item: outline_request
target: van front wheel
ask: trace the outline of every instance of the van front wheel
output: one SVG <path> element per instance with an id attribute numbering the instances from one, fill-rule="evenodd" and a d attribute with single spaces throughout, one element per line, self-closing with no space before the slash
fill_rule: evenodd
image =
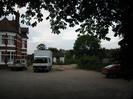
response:
<path id="1" fill-rule="evenodd" d="M 52 67 L 49 67 L 49 71 L 53 70 L 52 69 Z"/>
<path id="2" fill-rule="evenodd" d="M 32 69 L 34 70 L 32 71 L 37 72 L 37 69 L 35 68 Z"/>

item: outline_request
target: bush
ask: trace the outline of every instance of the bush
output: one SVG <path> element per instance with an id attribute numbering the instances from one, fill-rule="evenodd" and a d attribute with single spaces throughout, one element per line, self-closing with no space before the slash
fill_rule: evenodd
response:
<path id="1" fill-rule="evenodd" d="M 67 63 L 59 62 L 53 63 L 55 62 L 52 63 L 55 65 L 65 65 Z"/>
<path id="2" fill-rule="evenodd" d="M 34 63 L 32 61 L 28 61 L 27 64 L 27 66 L 30 66 Z"/>
<path id="3" fill-rule="evenodd" d="M 72 58 L 68 59 L 65 59 L 65 63 L 68 64 L 75 64 L 76 63 L 75 59 L 70 59 Z"/>
<path id="4" fill-rule="evenodd" d="M 84 56 L 82 57 L 78 60 L 78 68 L 92 70 L 99 70 L 102 66 L 103 68 L 103 63 L 102 65 L 98 57 L 94 56 Z"/>

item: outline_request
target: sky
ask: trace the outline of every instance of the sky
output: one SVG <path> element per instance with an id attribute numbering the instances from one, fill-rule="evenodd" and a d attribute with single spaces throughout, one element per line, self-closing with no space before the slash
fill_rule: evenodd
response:
<path id="1" fill-rule="evenodd" d="M 41 43 L 45 44 L 47 48 L 52 47 L 60 49 L 64 49 L 66 50 L 73 49 L 74 43 L 77 38 L 78 33 L 74 31 L 78 28 L 77 27 L 71 28 L 69 27 L 65 30 L 61 31 L 61 33 L 57 35 L 58 34 L 50 33 L 53 31 L 50 29 L 50 25 L 49 21 L 44 19 L 42 23 L 40 23 L 35 27 L 30 27 L 29 29 L 29 33 L 28 37 L 29 35 L 28 44 L 28 52 L 29 54 L 33 53 L 33 52 L 36 48 L 37 45 Z M 111 41 L 101 40 L 101 47 L 103 47 L 109 49 L 117 48 L 119 47 L 118 44 L 119 39 L 120 41 L 119 37 L 113 37 L 113 33 L 110 28 L 109 33 L 110 34 L 106 35 L 112 39 L 110 40 Z"/>
<path id="2" fill-rule="evenodd" d="M 74 43 L 77 38 L 78 32 L 75 32 L 75 30 L 79 27 L 77 26 L 73 28 L 68 27 L 66 30 L 62 30 L 60 34 L 57 35 L 57 34 L 52 33 L 52 29 L 51 31 L 50 26 L 49 20 L 47 20 L 45 19 L 48 15 L 47 11 L 46 13 L 45 11 L 44 14 L 44 20 L 35 27 L 29 27 L 29 33 L 28 37 L 29 35 L 28 44 L 28 53 L 30 54 L 34 52 L 35 49 L 36 51 L 36 46 L 41 43 L 45 44 L 47 48 L 52 47 L 60 49 L 64 49 L 66 50 L 73 49 Z M 108 48 L 106 49 L 111 49 L 118 48 L 119 47 L 118 42 L 120 39 L 119 37 L 115 37 L 113 36 L 113 32 L 111 31 L 111 27 L 109 30 L 109 34 L 107 36 L 111 38 L 111 40 L 110 41 L 102 40 L 101 41 L 101 47 Z"/>
<path id="3" fill-rule="evenodd" d="M 28 42 L 28 46 L 27 50 L 28 54 L 32 54 L 36 49 L 37 45 L 41 43 L 45 44 L 47 48 L 51 47 L 61 49 L 70 50 L 68 49 L 73 49 L 74 43 L 77 38 L 78 32 L 75 32 L 75 30 L 79 27 L 77 26 L 72 28 L 68 27 L 66 30 L 62 30 L 60 34 L 57 35 L 57 34 L 52 33 L 52 29 L 51 31 L 50 26 L 49 20 L 44 19 L 48 16 L 48 12 L 44 11 L 43 14 L 44 14 L 44 18 L 43 18 L 44 20 L 40 23 L 38 23 L 36 27 L 29 27 L 29 31 L 28 38 L 29 36 Z M 112 39 L 110 41 L 102 40 L 101 41 L 101 47 L 103 47 L 109 49 L 117 48 L 119 47 L 118 44 L 119 39 L 120 41 L 119 37 L 113 37 L 113 33 L 110 28 L 109 33 L 110 34 L 106 35 Z M 21 12 L 19 13 L 23 13 L 25 10 L 25 9 L 23 9 L 19 11 Z M 22 24 L 21 24 L 22 27 L 26 26 Z M 10 19 L 12 18 L 9 15 Z"/>

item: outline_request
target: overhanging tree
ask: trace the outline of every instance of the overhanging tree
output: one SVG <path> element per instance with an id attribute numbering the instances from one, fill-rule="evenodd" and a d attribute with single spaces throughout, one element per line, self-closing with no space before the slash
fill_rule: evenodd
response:
<path id="1" fill-rule="evenodd" d="M 94 36 L 87 35 L 83 35 L 79 37 L 78 37 L 74 44 L 74 52 L 76 56 L 77 59 L 78 57 L 78 59 L 83 56 L 98 56 L 98 54 L 100 50 L 101 46 L 100 48 L 100 40 L 94 37 Z"/>
<path id="2" fill-rule="evenodd" d="M 82 33 L 86 33 L 94 35 L 99 38 L 102 39 L 110 39 L 106 37 L 106 34 L 108 34 L 108 29 L 111 25 L 113 27 L 114 35 L 115 36 L 122 36 L 123 38 L 119 43 L 121 47 L 121 62 L 123 69 L 125 75 L 127 75 L 133 67 L 132 66 L 132 59 L 127 57 L 132 57 L 132 35 L 131 35 L 133 19 L 133 13 L 132 8 L 133 10 L 133 5 L 132 0 L 24 0 L 20 1 L 16 0 L 0 0 L 0 17 L 3 15 L 7 15 L 10 13 L 15 13 L 14 5 L 18 5 L 19 8 L 26 7 L 27 8 L 26 13 L 21 16 L 25 19 L 21 22 L 25 22 L 25 20 L 27 20 L 27 24 L 29 24 L 29 21 L 33 18 L 36 20 L 30 25 L 34 26 L 38 23 L 36 22 L 40 22 L 44 19 L 42 19 L 43 16 L 42 9 L 46 10 L 50 12 L 48 17 L 46 18 L 50 20 L 51 28 L 54 33 L 60 33 L 60 29 L 65 29 L 68 24 L 71 27 L 80 24 L 80 28 L 76 30 Z"/>
<path id="3" fill-rule="evenodd" d="M 78 68 L 87 69 L 97 69 L 95 68 L 100 69 L 96 66 L 98 66 L 100 62 L 101 62 L 99 58 L 101 56 L 99 56 L 101 51 L 100 42 L 100 40 L 99 39 L 94 37 L 95 36 L 91 36 L 87 34 L 88 35 L 82 35 L 78 37 L 74 44 L 74 50 L 76 61 L 77 59 Z"/>

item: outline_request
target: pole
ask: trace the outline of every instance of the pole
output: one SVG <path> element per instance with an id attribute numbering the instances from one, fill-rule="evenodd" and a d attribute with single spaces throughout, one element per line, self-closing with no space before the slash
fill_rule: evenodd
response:
<path id="1" fill-rule="evenodd" d="M 7 48 L 8 40 L 8 36 L 6 32 L 5 37 L 5 61 L 4 59 L 5 63 L 5 66 L 7 66 L 7 60 L 8 62 L 7 57 Z"/>

